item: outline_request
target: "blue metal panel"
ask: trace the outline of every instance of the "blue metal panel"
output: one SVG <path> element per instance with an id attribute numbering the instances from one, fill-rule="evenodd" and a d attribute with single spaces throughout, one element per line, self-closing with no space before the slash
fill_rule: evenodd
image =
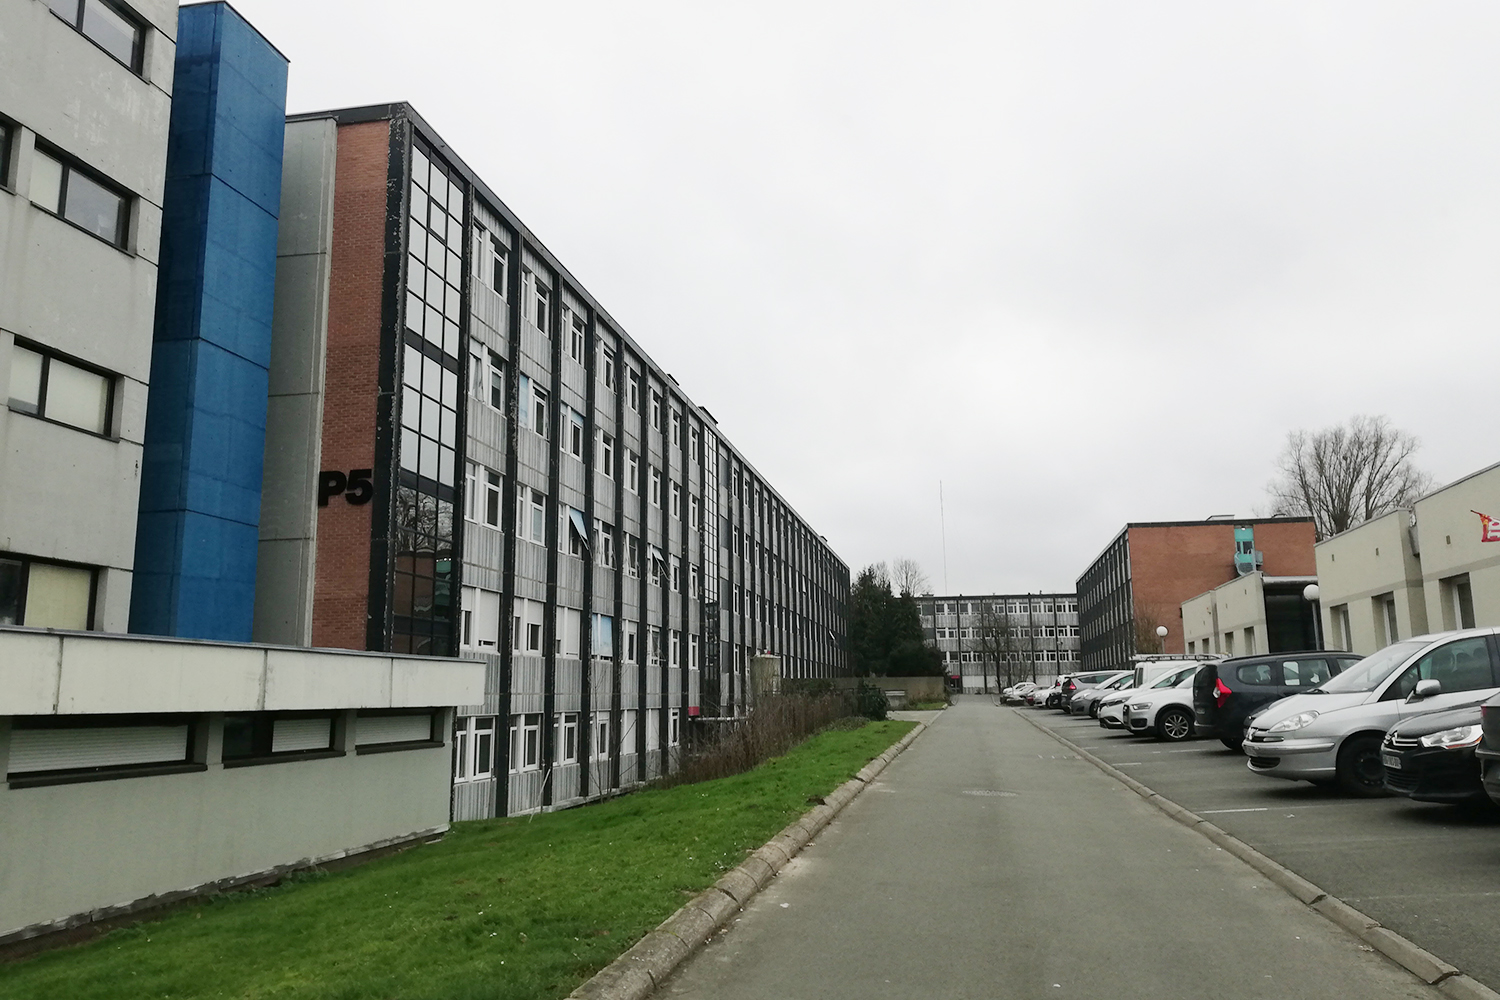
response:
<path id="1" fill-rule="evenodd" d="M 148 401 L 130 627 L 135 632 L 237 641 L 250 640 L 266 415 L 287 72 L 287 60 L 226 3 L 180 7 L 150 391 Z"/>

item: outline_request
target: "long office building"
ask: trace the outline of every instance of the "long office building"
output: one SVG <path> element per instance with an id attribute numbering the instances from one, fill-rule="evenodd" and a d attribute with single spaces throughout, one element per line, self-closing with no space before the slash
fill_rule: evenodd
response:
<path id="1" fill-rule="evenodd" d="M 828 677 L 844 673 L 848 567 L 722 434 L 713 417 L 646 353 L 409 104 L 394 104 L 292 116 L 287 122 L 254 633 L 258 641 L 483 658 L 489 668 L 486 697 L 458 712 L 454 818 L 511 814 L 576 803 L 647 779 L 667 769 L 693 718 L 720 719 L 744 713 L 751 658 L 775 655 L 785 677 Z"/>
<path id="2" fill-rule="evenodd" d="M 926 643 L 942 653 L 945 675 L 956 679 L 965 693 L 991 692 L 1024 679 L 1037 680 L 1079 669 L 1079 644 L 1078 607 L 1075 595 L 1058 593 L 1030 593 L 1026 594 L 931 596 L 918 598 L 919 613 Z"/>

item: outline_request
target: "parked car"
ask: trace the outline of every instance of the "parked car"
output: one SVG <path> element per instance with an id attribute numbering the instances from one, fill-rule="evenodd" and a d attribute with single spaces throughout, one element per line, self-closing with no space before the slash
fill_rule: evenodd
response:
<path id="1" fill-rule="evenodd" d="M 1074 715 L 1086 714 L 1091 717 L 1096 717 L 1098 702 L 1102 696 L 1132 687 L 1134 683 L 1134 675 L 1132 671 L 1119 671 L 1112 679 L 1075 693 L 1070 702 L 1070 712 Z"/>
<path id="2" fill-rule="evenodd" d="M 1181 679 L 1169 686 L 1156 685 L 1145 691 L 1140 691 L 1124 699 L 1122 715 L 1123 727 L 1129 732 L 1139 735 L 1154 735 L 1160 739 L 1176 742 L 1188 739 L 1194 733 L 1193 692 L 1195 676 L 1208 666 L 1203 664 L 1193 669 L 1185 670 L 1175 675 Z"/>
<path id="3" fill-rule="evenodd" d="M 1451 711 L 1431 713 L 1398 723 L 1387 734 L 1381 746 L 1381 759 L 1385 769 L 1385 790 L 1420 801 L 1462 804 L 1489 804 L 1475 751 L 1483 736 L 1481 705 L 1472 705 Z"/>
<path id="4" fill-rule="evenodd" d="M 1060 709 L 1072 715 L 1071 704 L 1073 699 L 1081 692 L 1092 688 L 1105 681 L 1112 680 L 1120 675 L 1121 671 L 1099 671 L 1095 672 L 1070 674 L 1061 679 Z"/>
<path id="5" fill-rule="evenodd" d="M 1124 728 L 1124 710 L 1127 699 L 1137 698 L 1146 690 L 1170 688 L 1186 679 L 1190 679 L 1202 664 L 1198 661 L 1187 661 L 1185 666 L 1182 661 L 1176 661 L 1177 669 L 1158 677 L 1150 684 L 1143 689 L 1138 685 L 1102 697 L 1098 703 L 1095 717 L 1102 728 L 1115 729 Z M 1140 671 L 1138 667 L 1135 676 L 1139 677 Z"/>
<path id="6" fill-rule="evenodd" d="M 1003 690 L 1001 697 L 1004 703 L 1023 703 L 1027 692 L 1036 686 L 1033 681 L 1024 681 Z"/>
<path id="7" fill-rule="evenodd" d="M 1199 734 L 1218 738 L 1228 749 L 1240 751 L 1247 718 L 1279 699 L 1318 687 L 1361 658 L 1357 654 L 1332 651 L 1302 651 L 1229 658 L 1209 664 L 1196 675 L 1193 688 L 1194 723 Z"/>
<path id="8" fill-rule="evenodd" d="M 1496 646 L 1497 627 L 1420 636 L 1392 644 L 1353 665 L 1311 692 L 1282 699 L 1256 715 L 1250 722 L 1243 747 L 1250 770 L 1271 777 L 1341 785 L 1352 794 L 1367 796 L 1384 795 L 1385 769 L 1379 753 L 1385 732 L 1402 720 L 1479 703 L 1500 691 L 1500 653 Z"/>
<path id="9" fill-rule="evenodd" d="M 1050 686 L 1040 687 L 1033 693 L 1034 697 L 1031 703 L 1039 707 L 1056 708 L 1061 696 L 1060 679 L 1055 679 Z"/>
<path id="10" fill-rule="evenodd" d="M 1474 751 L 1481 770 L 1481 782 L 1489 798 L 1500 806 L 1500 695 L 1488 700 L 1481 705 L 1481 719 L 1482 735 L 1481 742 Z"/>

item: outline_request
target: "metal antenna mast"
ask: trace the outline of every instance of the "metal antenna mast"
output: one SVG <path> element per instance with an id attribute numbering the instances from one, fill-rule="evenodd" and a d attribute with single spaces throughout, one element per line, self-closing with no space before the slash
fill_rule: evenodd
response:
<path id="1" fill-rule="evenodd" d="M 949 592 L 948 583 L 948 569 L 946 549 L 946 535 L 943 490 L 943 484 L 941 479 L 939 483 L 940 501 L 940 526 L 942 542 L 943 574 L 944 590 L 945 594 Z"/>

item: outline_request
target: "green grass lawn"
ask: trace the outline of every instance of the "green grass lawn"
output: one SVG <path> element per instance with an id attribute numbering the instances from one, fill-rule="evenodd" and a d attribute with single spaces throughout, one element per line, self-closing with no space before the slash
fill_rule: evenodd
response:
<path id="1" fill-rule="evenodd" d="M 339 873 L 299 876 L 276 888 L 230 895 L 110 934 L 90 944 L 0 966 L 0 997 L 57 1000 L 213 997 L 342 1000 L 454 1000 L 563 997 L 805 810 L 811 796 L 827 794 L 914 726 L 891 721 L 826 732 L 746 774 L 664 790 L 647 790 L 595 805 L 536 817 L 459 823 L 443 841 Z"/>

